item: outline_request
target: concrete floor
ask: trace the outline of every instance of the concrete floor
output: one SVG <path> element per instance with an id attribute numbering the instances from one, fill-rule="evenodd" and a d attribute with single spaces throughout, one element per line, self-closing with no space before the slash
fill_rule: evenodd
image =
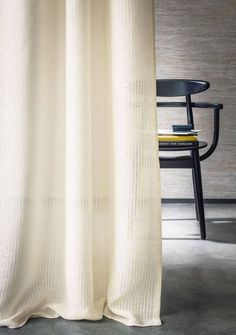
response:
<path id="1" fill-rule="evenodd" d="M 10 330 L 6 328 L 0 328 L 0 334 L 5 335 L 83 335 L 134 335 L 138 334 L 147 335 L 161 334 L 168 335 L 236 335 L 236 205 L 212 205 L 206 204 L 207 232 L 207 241 L 200 241 L 198 224 L 194 219 L 194 207 L 190 204 L 163 204 L 163 262 L 162 318 L 163 326 L 142 328 L 134 327 L 128 327 L 120 323 L 106 319 L 98 322 L 80 321 L 68 321 L 61 319 L 32 319 L 21 329 Z"/>

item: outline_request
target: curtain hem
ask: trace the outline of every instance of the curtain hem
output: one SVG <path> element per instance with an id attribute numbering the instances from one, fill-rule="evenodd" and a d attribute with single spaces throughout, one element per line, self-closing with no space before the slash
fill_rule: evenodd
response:
<path id="1" fill-rule="evenodd" d="M 149 322 L 143 322 L 132 320 L 134 321 L 125 320 L 125 317 L 119 316 L 111 312 L 107 312 L 102 315 L 101 317 L 93 318 L 71 318 L 67 316 L 66 317 L 61 314 L 59 314 L 55 311 L 52 310 L 52 314 L 48 313 L 40 312 L 35 312 L 31 314 L 27 315 L 23 318 L 22 319 L 20 316 L 16 317 L 21 320 L 22 321 L 16 322 L 18 321 L 12 321 L 15 317 L 14 315 L 10 318 L 0 321 L 0 327 L 4 327 L 4 326 L 10 329 L 13 329 L 20 328 L 26 325 L 26 323 L 30 320 L 28 319 L 39 318 L 55 319 L 60 317 L 65 320 L 72 321 L 72 320 L 77 321 L 87 320 L 88 321 L 101 321 L 104 317 L 115 321 L 120 322 L 127 326 L 147 327 L 150 326 L 158 326 L 162 325 L 161 319 L 159 318 L 152 320 L 147 321 Z"/>

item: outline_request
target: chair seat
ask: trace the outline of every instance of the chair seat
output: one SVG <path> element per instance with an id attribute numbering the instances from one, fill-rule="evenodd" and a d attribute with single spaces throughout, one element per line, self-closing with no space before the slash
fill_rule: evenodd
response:
<path id="1" fill-rule="evenodd" d="M 190 155 L 186 155 L 184 156 L 180 156 L 164 157 L 166 156 L 160 157 L 160 167 L 169 169 L 172 168 L 176 169 L 177 168 L 185 168 L 183 169 L 189 168 L 193 168 L 193 160 L 191 156 Z"/>
<path id="2" fill-rule="evenodd" d="M 188 151 L 196 149 L 202 149 L 206 147 L 207 147 L 208 143 L 203 141 L 199 141 L 197 146 L 191 147 L 187 146 L 175 147 L 171 147 L 173 146 L 169 147 L 168 146 L 166 147 L 159 147 L 159 151 Z"/>

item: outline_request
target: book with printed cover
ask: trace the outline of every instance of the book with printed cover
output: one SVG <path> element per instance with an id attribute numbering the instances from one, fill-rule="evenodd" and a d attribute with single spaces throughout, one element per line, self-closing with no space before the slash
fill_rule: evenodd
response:
<path id="1" fill-rule="evenodd" d="M 188 146 L 189 147 L 193 147 L 198 146 L 199 142 L 198 141 L 198 137 L 195 135 L 157 135 L 157 137 L 159 144 L 160 147 L 184 147 Z"/>

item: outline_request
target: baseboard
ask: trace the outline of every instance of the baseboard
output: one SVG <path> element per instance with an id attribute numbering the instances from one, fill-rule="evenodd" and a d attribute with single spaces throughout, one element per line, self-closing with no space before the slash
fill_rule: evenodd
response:
<path id="1" fill-rule="evenodd" d="M 205 200 L 204 198 L 204 203 L 215 204 L 221 203 L 222 204 L 236 204 L 236 199 L 222 199 L 218 198 L 216 199 L 206 198 Z M 162 201 L 162 203 L 194 203 L 195 201 L 194 199 L 186 198 L 163 198 Z"/>

